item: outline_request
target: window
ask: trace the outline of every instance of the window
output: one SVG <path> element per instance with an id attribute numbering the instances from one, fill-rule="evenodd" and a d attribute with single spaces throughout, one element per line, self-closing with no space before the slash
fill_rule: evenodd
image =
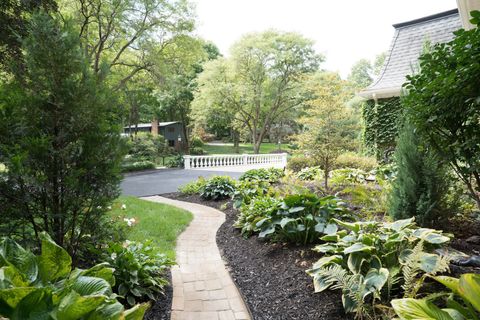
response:
<path id="1" fill-rule="evenodd" d="M 168 127 L 168 132 L 175 132 L 175 127 Z"/>

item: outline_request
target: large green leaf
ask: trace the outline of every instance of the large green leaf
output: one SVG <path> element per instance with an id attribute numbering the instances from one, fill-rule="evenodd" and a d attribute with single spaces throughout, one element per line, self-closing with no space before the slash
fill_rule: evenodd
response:
<path id="1" fill-rule="evenodd" d="M 38 273 L 38 267 L 35 255 L 29 251 L 25 250 L 21 246 L 11 239 L 5 238 L 0 243 L 0 266 L 9 265 L 14 267 L 19 270 L 23 277 L 25 281 L 32 282 L 36 280 Z"/>
<path id="2" fill-rule="evenodd" d="M 18 305 L 23 298 L 27 296 L 31 293 L 37 290 L 42 290 L 34 287 L 20 287 L 18 288 L 12 288 L 4 289 L 0 290 L 0 301 L 6 303 L 9 307 L 14 308 Z"/>
<path id="3" fill-rule="evenodd" d="M 447 242 L 450 241 L 450 238 L 445 236 L 438 233 L 438 230 L 431 229 L 425 228 L 419 228 L 413 232 L 413 236 L 414 236 L 427 242 L 433 244 L 442 244 Z"/>
<path id="4" fill-rule="evenodd" d="M 112 294 L 111 288 L 109 284 L 105 279 L 93 277 L 83 276 L 79 276 L 74 282 L 71 288 L 78 293 L 83 296 L 92 295 L 104 295 L 108 296 Z"/>
<path id="5" fill-rule="evenodd" d="M 371 289 L 374 289 L 379 292 L 380 292 L 383 287 L 387 281 L 389 276 L 389 271 L 385 268 L 382 268 L 378 269 L 370 269 L 364 279 L 365 286 L 367 290 L 372 291 L 374 291 Z"/>
<path id="6" fill-rule="evenodd" d="M 476 274 L 464 274 L 460 277 L 459 284 L 459 289 L 460 295 L 468 301 L 476 310 L 480 312 L 480 275 Z"/>
<path id="7" fill-rule="evenodd" d="M 40 277 L 43 283 L 47 283 L 60 278 L 65 277 L 70 273 L 71 269 L 72 260 L 68 253 L 61 247 L 56 244 L 45 232 L 41 234 L 42 243 L 41 254 L 38 259 L 39 261 L 39 271 Z"/>
<path id="8" fill-rule="evenodd" d="M 313 279 L 314 287 L 314 292 L 317 293 L 321 292 L 329 288 L 332 284 L 331 282 L 328 282 L 326 277 L 319 275 L 315 275 Z"/>
<path id="9" fill-rule="evenodd" d="M 398 220 L 394 222 L 389 225 L 388 226 L 392 229 L 398 232 L 399 231 L 400 231 L 406 227 L 410 226 L 413 224 L 414 220 L 414 218 L 410 218 L 408 219 Z"/>
<path id="10" fill-rule="evenodd" d="M 0 269 L 0 289 L 14 287 L 28 287 L 30 283 L 19 270 L 12 266 L 5 266 L 1 268 Z"/>
<path id="11" fill-rule="evenodd" d="M 111 268 L 109 264 L 105 262 L 105 263 L 98 264 L 89 269 L 81 271 L 81 275 L 101 278 L 107 281 L 111 286 L 115 286 L 115 280 L 114 273 L 115 269 Z"/>
<path id="12" fill-rule="evenodd" d="M 447 276 L 437 276 L 432 278 L 434 278 L 434 279 L 442 284 L 448 288 L 454 293 L 459 294 L 459 279 Z"/>
<path id="13" fill-rule="evenodd" d="M 333 219 L 336 223 L 336 224 L 341 226 L 349 230 L 353 231 L 357 233 L 359 232 L 361 224 L 359 223 L 361 222 L 350 223 L 346 222 L 333 218 Z"/>
<path id="14" fill-rule="evenodd" d="M 98 308 L 93 312 L 89 315 L 88 320 L 115 320 L 122 319 L 124 310 L 124 306 L 117 301 L 113 303 L 105 304 Z"/>
<path id="15" fill-rule="evenodd" d="M 51 312 L 55 309 L 52 300 L 52 291 L 48 288 L 39 288 L 32 292 L 23 298 L 20 302 L 15 309 L 13 313 L 10 317 L 10 320 L 52 320 Z"/>
<path id="16" fill-rule="evenodd" d="M 368 246 L 362 243 L 356 243 L 351 246 L 346 248 L 345 248 L 344 252 L 345 254 L 349 254 L 355 252 L 370 252 L 376 248 L 372 246 Z"/>
<path id="17" fill-rule="evenodd" d="M 88 296 L 82 296 L 74 291 L 72 291 L 62 299 L 58 307 L 57 314 L 57 319 L 68 320 L 76 320 L 81 318 L 87 315 L 101 305 L 105 301 L 106 297 L 102 295 Z"/>
<path id="18" fill-rule="evenodd" d="M 347 265 L 349 269 L 352 273 L 360 273 L 363 263 L 366 261 L 362 252 L 356 252 L 352 253 L 348 256 Z"/>
<path id="19" fill-rule="evenodd" d="M 397 315 L 403 320 L 455 320 L 448 313 L 435 306 L 432 302 L 425 300 L 418 300 L 409 298 L 407 299 L 400 299 L 392 300 L 391 303 Z"/>
<path id="20" fill-rule="evenodd" d="M 130 309 L 125 311 L 124 316 L 125 314 L 125 320 L 142 320 L 146 311 L 150 306 L 150 304 L 148 303 L 144 303 L 135 306 Z"/>
<path id="21" fill-rule="evenodd" d="M 314 264 L 311 270 L 312 270 L 324 267 L 331 264 L 340 264 L 342 260 L 342 256 L 338 255 L 333 255 L 331 256 L 325 256 L 321 258 L 316 262 Z"/>
<path id="22" fill-rule="evenodd" d="M 426 273 L 431 273 L 436 270 L 436 266 L 441 257 L 439 255 L 427 253 L 423 253 L 420 259 L 420 268 Z"/>

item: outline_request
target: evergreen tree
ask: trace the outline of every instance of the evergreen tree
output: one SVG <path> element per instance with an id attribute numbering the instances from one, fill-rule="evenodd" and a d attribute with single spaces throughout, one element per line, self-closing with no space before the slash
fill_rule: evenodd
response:
<path id="1" fill-rule="evenodd" d="M 28 241 L 38 239 L 38 234 L 42 231 L 48 232 L 56 243 L 64 247 L 75 257 L 81 243 L 84 249 L 86 240 L 99 241 L 110 226 L 104 225 L 106 206 L 119 195 L 120 163 L 123 156 L 123 149 L 115 100 L 111 93 L 93 74 L 79 44 L 78 36 L 68 22 L 62 22 L 44 13 L 33 15 L 23 46 L 25 72 L 0 86 L 0 161 L 8 169 L 0 177 L 0 232 Z"/>
<path id="2" fill-rule="evenodd" d="M 395 155 L 395 159 L 398 169 L 397 177 L 394 183 L 390 200 L 389 213 L 395 220 L 415 217 L 420 226 L 436 226 L 446 218 L 451 211 L 446 202 L 446 196 L 449 186 L 448 172 L 446 166 L 440 162 L 437 156 L 427 147 L 422 143 L 411 124 L 406 122 L 398 139 Z"/>

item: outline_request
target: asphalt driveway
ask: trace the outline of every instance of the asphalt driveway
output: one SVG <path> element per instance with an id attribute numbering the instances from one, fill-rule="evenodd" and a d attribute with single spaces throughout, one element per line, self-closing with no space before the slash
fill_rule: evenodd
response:
<path id="1" fill-rule="evenodd" d="M 121 184 L 122 195 L 147 196 L 161 194 L 165 193 L 176 192 L 180 186 L 184 185 L 197 179 L 201 176 L 208 177 L 215 175 L 227 175 L 237 179 L 243 172 L 212 171 L 196 170 L 169 169 L 160 170 L 136 173 L 126 175 Z"/>

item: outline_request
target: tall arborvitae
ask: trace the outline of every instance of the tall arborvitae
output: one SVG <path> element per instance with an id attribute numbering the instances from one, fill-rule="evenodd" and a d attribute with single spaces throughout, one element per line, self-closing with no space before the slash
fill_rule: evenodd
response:
<path id="1" fill-rule="evenodd" d="M 389 213 L 395 220 L 415 217 L 420 226 L 436 226 L 448 216 L 451 211 L 446 201 L 446 196 L 449 186 L 448 171 L 445 165 L 441 163 L 433 152 L 427 147 L 420 140 L 412 125 L 406 123 L 403 128 L 398 140 L 395 158 L 398 168 L 397 178 L 394 182 L 393 188 L 390 199 Z"/>

